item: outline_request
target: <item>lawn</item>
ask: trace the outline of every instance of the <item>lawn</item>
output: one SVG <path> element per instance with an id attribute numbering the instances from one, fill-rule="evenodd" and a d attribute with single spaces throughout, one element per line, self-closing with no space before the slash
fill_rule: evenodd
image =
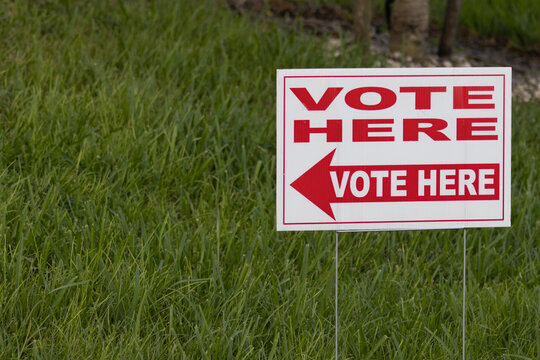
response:
<path id="1" fill-rule="evenodd" d="M 373 58 L 361 55 L 361 46 L 342 47 L 337 57 L 325 52 L 325 38 L 284 29 L 272 21 L 235 15 L 215 1 L 9 1 L 0 3 L 0 358 L 73 359 L 331 359 L 334 351 L 334 236 L 333 232 L 279 233 L 275 231 L 275 69 L 298 67 L 359 67 L 372 65 Z M 458 359 L 461 351 L 462 230 L 339 234 L 340 352 L 342 359 Z M 513 103 L 512 228 L 468 230 L 467 345 L 469 359 L 538 359 L 540 355 L 540 172 L 540 104 Z"/>

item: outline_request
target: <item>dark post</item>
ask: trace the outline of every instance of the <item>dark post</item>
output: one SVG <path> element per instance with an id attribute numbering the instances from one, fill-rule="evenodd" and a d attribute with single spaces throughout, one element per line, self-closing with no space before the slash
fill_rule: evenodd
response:
<path id="1" fill-rule="evenodd" d="M 354 28 L 355 34 L 358 40 L 368 44 L 370 40 L 371 11 L 371 7 L 370 0 L 356 0 L 354 6 Z"/>
<path id="2" fill-rule="evenodd" d="M 462 3 L 462 0 L 447 0 L 447 4 L 444 23 L 438 51 L 439 56 L 449 56 L 452 54 L 453 50 L 458 27 L 459 15 Z"/>

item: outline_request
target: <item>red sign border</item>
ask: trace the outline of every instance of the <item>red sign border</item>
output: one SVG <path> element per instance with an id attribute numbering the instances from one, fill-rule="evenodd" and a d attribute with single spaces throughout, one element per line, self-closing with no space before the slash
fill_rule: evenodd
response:
<path id="1" fill-rule="evenodd" d="M 402 75 L 294 75 L 283 77 L 283 153 L 282 172 L 283 176 L 282 213 L 282 225 L 323 225 L 346 224 L 363 224 L 398 223 L 433 223 L 456 222 L 472 222 L 505 221 L 505 174 L 506 166 L 505 162 L 506 136 L 505 132 L 506 128 L 505 120 L 506 110 L 506 74 L 430 74 L 408 75 Z M 375 221 L 352 221 L 348 222 L 340 221 L 314 222 L 286 222 L 285 207 L 285 188 L 286 184 L 285 179 L 285 153 L 286 143 L 285 139 L 286 129 L 285 113 L 286 103 L 286 82 L 288 78 L 352 78 L 397 77 L 480 77 L 478 76 L 491 77 L 503 77 L 503 112 L 502 116 L 503 132 L 503 141 L 502 152 L 503 152 L 502 173 L 502 217 L 498 219 L 450 219 L 428 220 L 397 220 Z"/>

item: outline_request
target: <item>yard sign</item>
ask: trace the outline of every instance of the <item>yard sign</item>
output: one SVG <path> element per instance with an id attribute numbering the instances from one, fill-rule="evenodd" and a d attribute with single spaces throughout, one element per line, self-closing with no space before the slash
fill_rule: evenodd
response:
<path id="1" fill-rule="evenodd" d="M 511 68 L 410 68 L 406 69 L 295 69 L 277 70 L 277 230 L 379 230 L 424 229 L 510 226 L 511 102 Z"/>

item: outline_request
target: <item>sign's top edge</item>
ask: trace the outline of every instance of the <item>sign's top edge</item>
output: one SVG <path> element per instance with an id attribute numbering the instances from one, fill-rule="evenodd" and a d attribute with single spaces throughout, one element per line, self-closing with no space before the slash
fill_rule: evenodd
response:
<path id="1" fill-rule="evenodd" d="M 287 76 L 288 75 L 334 76 L 355 75 L 372 75 L 383 74 L 387 75 L 398 74 L 424 74 L 428 75 L 435 74 L 454 74 L 458 75 L 463 74 L 501 74 L 510 75 L 512 72 L 512 67 L 409 67 L 405 68 L 300 68 L 276 69 L 277 75 Z"/>
<path id="2" fill-rule="evenodd" d="M 276 68 L 277 71 L 302 70 L 316 71 L 339 70 L 401 70 L 412 70 L 419 69 L 426 70 L 424 69 L 435 70 L 440 70 L 463 69 L 472 70 L 489 69 L 491 70 L 496 69 L 512 69 L 512 66 L 495 66 L 491 67 L 487 66 L 481 67 L 394 67 L 378 67 L 356 68 Z"/>

